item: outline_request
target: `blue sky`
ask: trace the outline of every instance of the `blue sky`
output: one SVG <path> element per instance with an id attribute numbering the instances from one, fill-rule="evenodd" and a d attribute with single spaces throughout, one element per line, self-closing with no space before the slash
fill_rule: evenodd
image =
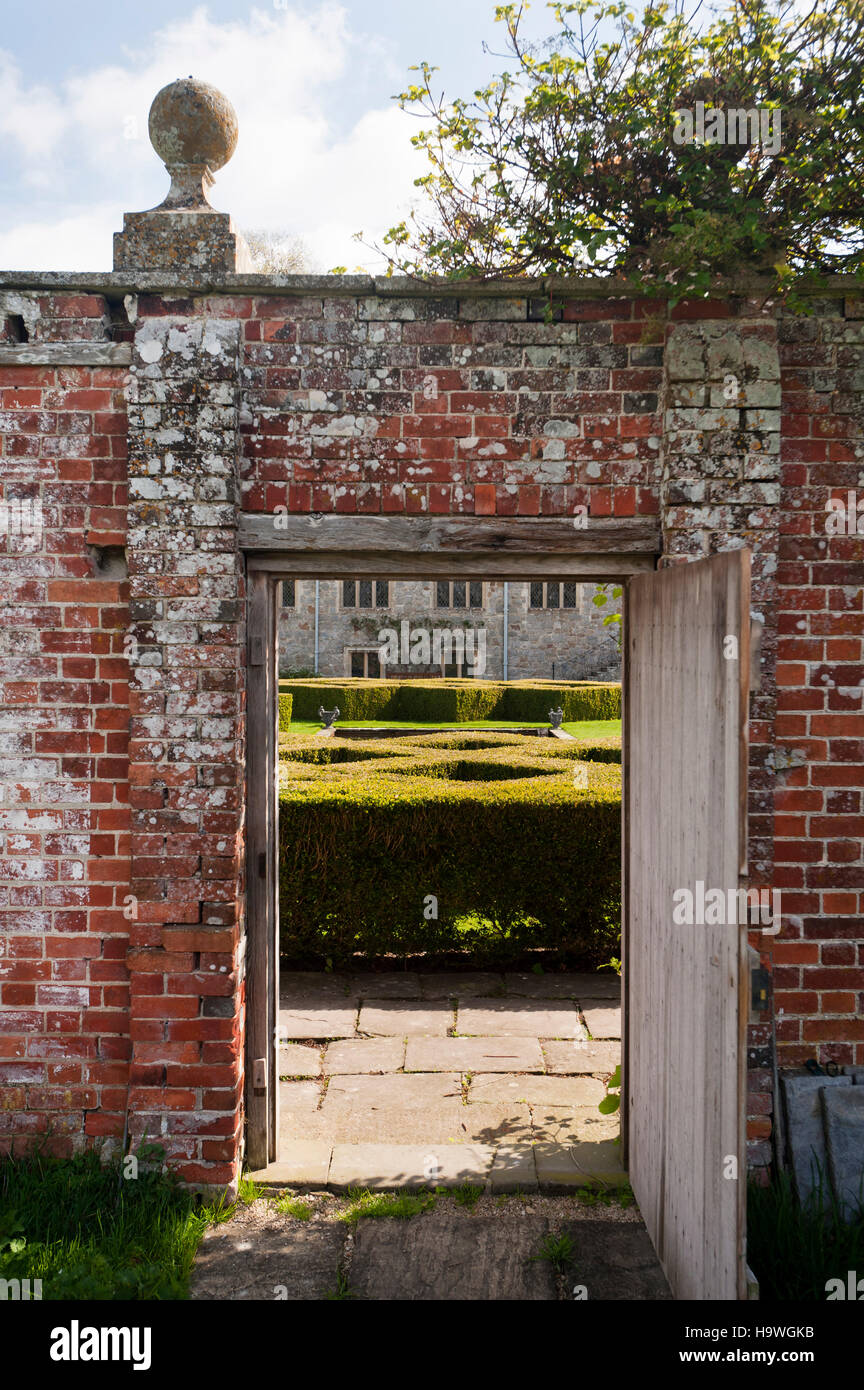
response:
<path id="1" fill-rule="evenodd" d="M 7 5 L 0 34 L 0 198 L 7 214 L 0 224 L 0 268 L 12 269 L 105 270 L 111 267 L 111 233 L 121 227 L 122 213 L 157 205 L 167 190 L 167 176 L 147 139 L 147 113 L 153 96 L 163 84 L 187 73 L 211 82 L 228 96 L 238 113 L 241 137 L 233 160 L 218 176 L 209 198 L 242 228 L 268 227 L 304 239 L 313 268 L 326 269 L 337 263 L 379 271 L 383 264 L 351 239 L 356 230 L 374 242 L 418 197 L 411 180 L 425 168 L 409 142 L 418 124 L 389 98 L 410 81 L 409 66 L 424 59 L 439 66 L 438 80 L 449 95 L 466 95 L 502 66 L 503 30 L 494 20 L 494 0 L 324 0 L 303 4 L 288 0 L 213 0 L 204 6 L 179 0 L 150 0 L 146 3 L 40 0 L 39 5 Z M 539 38 L 555 28 L 543 4 L 536 4 L 527 17 L 526 32 Z"/>

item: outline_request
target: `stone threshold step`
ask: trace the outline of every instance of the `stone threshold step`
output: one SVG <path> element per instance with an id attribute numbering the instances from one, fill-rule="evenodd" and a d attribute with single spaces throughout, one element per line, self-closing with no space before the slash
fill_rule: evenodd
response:
<path id="1" fill-rule="evenodd" d="M 620 1161 L 620 1147 L 610 1139 L 570 1145 L 465 1145 L 331 1144 L 297 1140 L 283 1146 L 279 1160 L 246 1175 L 261 1186 L 323 1188 L 338 1192 L 353 1188 L 383 1189 L 453 1187 L 469 1183 L 493 1192 L 522 1191 L 561 1192 L 584 1186 L 622 1186 L 629 1181 Z"/>

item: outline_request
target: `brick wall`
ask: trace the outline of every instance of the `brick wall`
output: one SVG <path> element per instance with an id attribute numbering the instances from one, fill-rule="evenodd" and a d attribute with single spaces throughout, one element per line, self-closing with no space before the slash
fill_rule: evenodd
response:
<path id="1" fill-rule="evenodd" d="M 864 784 L 864 713 L 862 707 L 864 612 L 864 534 L 827 534 L 828 502 L 832 496 L 846 503 L 849 490 L 864 499 L 864 415 L 861 390 L 864 347 L 864 300 L 822 301 L 811 319 L 781 323 L 783 405 L 781 543 L 777 577 L 778 637 L 775 810 L 776 875 L 788 912 L 781 937 L 774 943 L 776 1026 L 781 1058 L 795 1063 L 815 1055 L 822 1061 L 864 1064 L 864 948 L 861 926 L 864 891 L 862 788 Z"/>
<path id="2" fill-rule="evenodd" d="M 129 995 L 126 962 L 129 928 L 128 665 L 123 641 L 128 623 L 128 591 L 121 551 L 125 539 L 126 431 L 123 371 L 111 368 L 0 366 L 0 464 L 5 534 L 0 535 L 0 1082 L 0 1149 L 35 1138 L 60 1155 L 75 1151 L 91 1139 L 122 1131 L 129 1046 Z M 0 312 L 25 314 L 31 342 L 104 340 L 106 303 L 100 296 L 50 296 L 19 304 L 0 301 Z"/>
<path id="3" fill-rule="evenodd" d="M 753 881 L 784 888 L 783 931 L 753 940 L 776 971 L 776 1031 L 782 1062 L 811 1055 L 863 1062 L 860 1005 L 862 587 L 861 538 L 824 536 L 826 496 L 858 485 L 861 451 L 861 302 L 833 296 L 799 319 L 746 299 L 675 307 L 623 299 L 565 298 L 561 321 L 543 322 L 530 298 L 481 290 L 441 299 L 391 284 L 379 294 L 346 283 L 329 293 L 141 293 L 119 312 L 129 281 L 107 276 L 104 294 L 6 290 L 0 310 L 24 321 L 31 347 L 128 345 L 132 366 L 9 365 L 10 348 L 0 351 L 3 500 L 41 499 L 46 522 L 37 546 L 9 532 L 0 549 L 3 803 L 0 807 L 0 1060 L 4 1086 L 3 1145 L 46 1134 L 61 1152 L 95 1137 L 119 1138 L 128 1094 L 131 1133 L 160 1139 L 187 1179 L 222 1184 L 235 1176 L 241 1148 L 243 1062 L 244 578 L 237 542 L 238 505 L 251 511 L 574 516 L 661 516 L 666 564 L 746 543 L 754 552 L 754 605 L 766 621 L 761 688 L 751 703 L 750 846 Z M 770 1021 L 752 1033 L 752 1158 L 765 1159 L 770 1125 Z"/>

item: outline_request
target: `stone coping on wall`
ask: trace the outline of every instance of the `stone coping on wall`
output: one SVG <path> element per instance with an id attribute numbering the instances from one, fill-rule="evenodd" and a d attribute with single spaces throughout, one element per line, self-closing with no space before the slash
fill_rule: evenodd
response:
<path id="1" fill-rule="evenodd" d="M 492 280 L 429 280 L 400 276 L 340 275 L 282 275 L 239 273 L 208 275 L 188 271 L 175 273 L 122 271 L 100 272 L 40 272 L 0 270 L 0 290 L 26 289 L 51 292 L 90 291 L 116 295 L 127 293 L 158 293 L 292 295 L 399 296 L 464 298 L 473 297 L 520 297 L 553 295 L 587 299 L 645 298 L 645 291 L 625 280 L 613 278 L 557 276 Z M 852 276 L 832 276 L 819 285 L 804 278 L 793 287 L 799 292 L 818 298 L 864 296 L 864 283 Z M 775 284 L 770 278 L 753 276 L 716 289 L 703 303 L 706 308 L 713 302 L 772 293 Z M 669 285 L 668 295 L 675 294 L 675 286 Z"/>

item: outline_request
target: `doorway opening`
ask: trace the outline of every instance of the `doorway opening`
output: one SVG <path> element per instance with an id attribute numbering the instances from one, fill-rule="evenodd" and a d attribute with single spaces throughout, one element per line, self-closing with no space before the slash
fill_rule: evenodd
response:
<path id="1" fill-rule="evenodd" d="M 449 1068 L 448 1059 L 442 1058 L 442 1065 L 435 1070 L 424 1070 L 421 1046 L 429 1028 L 433 1029 L 430 1042 L 425 1043 L 428 1051 L 441 1043 L 450 1044 L 478 1037 L 487 1039 L 481 1046 L 488 1052 L 493 1051 L 488 1038 L 501 1037 L 500 1033 L 460 1033 L 459 1023 L 460 1015 L 471 1024 L 477 1024 L 471 1010 L 480 1011 L 471 1001 L 472 997 L 466 985 L 464 1002 L 450 992 L 453 986 L 447 985 L 447 998 L 431 998 L 431 989 L 446 987 L 441 985 L 424 988 L 422 979 L 382 984 L 383 976 L 379 974 L 374 985 L 366 985 L 367 995 L 356 994 L 356 1008 L 354 996 L 345 992 L 344 982 L 319 983 L 322 993 L 335 988 L 343 993 L 334 1003 L 334 996 L 316 1001 L 343 1010 L 346 1016 L 341 1026 L 348 1028 L 348 1015 L 351 1014 L 351 1031 L 349 1036 L 331 1036 L 326 1032 L 320 1037 L 283 1037 L 285 1030 L 280 1020 L 278 941 L 278 811 L 276 804 L 278 781 L 278 737 L 276 731 L 275 711 L 278 692 L 278 671 L 276 658 L 277 610 L 274 597 L 277 585 L 289 575 L 296 581 L 301 574 L 312 575 L 320 579 L 327 578 L 343 579 L 347 575 L 355 578 L 360 571 L 376 577 L 386 573 L 393 578 L 407 575 L 437 579 L 440 574 L 454 574 L 453 556 L 439 549 L 426 554 L 418 542 L 423 536 L 411 536 L 411 524 L 403 520 L 402 527 L 405 538 L 405 556 L 396 551 L 399 561 L 394 565 L 392 548 L 387 560 L 372 539 L 369 553 L 341 550 L 338 545 L 338 528 L 334 526 L 332 533 L 332 550 L 322 546 L 319 533 L 309 545 L 310 532 L 304 518 L 296 518 L 297 534 L 294 545 L 273 545 L 267 551 L 249 554 L 250 620 L 249 708 L 250 722 L 249 761 L 249 786 L 255 788 L 255 795 L 249 801 L 249 829 L 250 865 L 258 871 L 249 877 L 249 945 L 248 956 L 250 964 L 248 997 L 247 1048 L 248 1061 L 247 1116 L 248 1152 L 250 1165 L 263 1173 L 270 1173 L 274 1181 L 279 1181 L 280 1143 L 279 1095 L 281 1086 L 286 1084 L 301 1088 L 313 1079 L 291 1069 L 292 1063 L 301 1060 L 297 1052 L 292 1051 L 286 1069 L 280 1060 L 279 1045 L 289 1045 L 293 1048 L 308 1048 L 310 1043 L 334 1044 L 334 1066 L 329 1073 L 323 1073 L 323 1060 L 326 1055 L 322 1047 L 320 1055 L 323 1076 L 328 1075 L 332 1078 L 327 1085 L 328 1096 L 332 1085 L 334 1101 L 353 1086 L 356 1092 L 365 1089 L 371 1096 L 377 1085 L 381 1090 L 381 1077 L 390 1078 L 383 1089 L 384 1110 L 387 1108 L 387 1095 L 393 1095 L 396 1085 L 414 1093 L 414 1103 L 419 1111 L 428 1111 L 458 1098 L 445 1092 L 439 1096 L 441 1077 L 457 1077 L 461 1094 L 459 1099 L 464 1101 L 465 1074 L 469 1072 L 469 1088 L 474 1082 L 474 1072 L 466 1055 L 457 1067 Z M 675 1036 L 675 1024 L 669 1019 L 668 994 L 664 981 L 651 977 L 643 959 L 641 970 L 637 968 L 632 977 L 640 980 L 640 992 L 647 983 L 653 992 L 651 998 L 654 1015 L 646 1010 L 646 999 L 642 999 L 640 1009 L 633 1009 L 628 1002 L 630 982 L 626 961 L 633 945 L 634 922 L 638 923 L 639 932 L 653 930 L 658 910 L 669 877 L 665 872 L 657 876 L 652 865 L 643 858 L 646 847 L 645 821 L 658 824 L 656 806 L 648 816 L 644 798 L 634 800 L 632 787 L 626 784 L 628 771 L 633 769 L 635 757 L 644 792 L 652 776 L 662 779 L 662 769 L 656 765 L 657 758 L 669 758 L 669 748 L 681 734 L 677 721 L 683 717 L 681 710 L 675 711 L 671 688 L 665 688 L 664 699 L 668 702 L 665 711 L 658 710 L 656 696 L 666 680 L 677 676 L 682 682 L 678 695 L 690 702 L 689 682 L 695 676 L 697 685 L 702 682 L 711 701 L 715 693 L 714 687 L 722 688 L 730 710 L 734 709 L 734 718 L 718 719 L 715 699 L 712 728 L 719 730 L 719 746 L 726 750 L 724 766 L 727 774 L 735 775 L 735 821 L 729 817 L 730 785 L 721 789 L 715 799 L 722 808 L 724 845 L 735 841 L 736 872 L 741 869 L 738 835 L 741 801 L 738 795 L 741 767 L 738 755 L 741 734 L 740 703 L 731 698 L 740 685 L 737 674 L 732 681 L 729 673 L 711 661 L 712 644 L 716 635 L 713 631 L 704 639 L 705 647 L 704 658 L 694 635 L 705 624 L 700 620 L 690 624 L 694 631 L 688 631 L 687 604 L 695 596 L 713 605 L 713 618 L 724 630 L 724 635 L 728 636 L 733 617 L 740 622 L 742 640 L 741 651 L 746 649 L 747 643 L 743 641 L 743 625 L 747 612 L 741 584 L 742 560 L 740 553 L 734 563 L 725 564 L 734 557 L 720 557 L 686 567 L 694 571 L 702 570 L 702 579 L 698 582 L 694 573 L 689 583 L 697 583 L 697 590 L 682 600 L 673 593 L 674 581 L 665 578 L 676 573 L 668 570 L 654 575 L 655 555 L 653 551 L 637 553 L 631 551 L 616 555 L 605 552 L 600 559 L 596 551 L 587 554 L 560 546 L 544 547 L 535 530 L 531 544 L 520 553 L 515 547 L 502 561 L 501 553 L 486 546 L 472 553 L 471 548 L 460 548 L 459 570 L 469 567 L 469 574 L 511 582 L 520 579 L 537 583 L 535 576 L 540 572 L 544 585 L 560 584 L 559 597 L 564 590 L 564 585 L 575 582 L 604 582 L 619 578 L 625 589 L 625 612 L 629 612 L 634 598 L 640 617 L 640 634 L 638 640 L 631 642 L 632 628 L 625 644 L 624 683 L 633 684 L 634 677 L 637 684 L 636 698 L 631 703 L 625 693 L 625 746 L 624 763 L 626 811 L 623 838 L 623 870 L 625 913 L 624 943 L 621 954 L 624 964 L 624 1003 L 625 1023 L 623 1045 L 625 1053 L 625 1081 L 631 1068 L 631 1061 L 638 1055 L 643 1056 L 642 1079 L 642 1098 L 632 1092 L 627 1093 L 622 1110 L 624 1141 L 618 1150 L 618 1160 L 615 1166 L 619 1171 L 628 1165 L 632 1156 L 644 1197 L 639 1193 L 640 1206 L 645 1202 L 649 1208 L 646 1218 L 649 1231 L 670 1278 L 674 1277 L 676 1291 L 687 1287 L 688 1271 L 682 1267 L 679 1247 L 664 1237 L 664 1226 L 670 1202 L 675 1203 L 677 1194 L 666 1191 L 665 1180 L 669 1170 L 668 1154 L 652 1152 L 646 1136 L 644 1121 L 645 1106 L 655 1106 L 658 1129 L 670 1139 L 674 1139 L 674 1107 L 669 1107 L 669 1086 L 665 1081 L 661 1087 L 659 1077 L 671 1073 L 674 1081 L 676 1065 L 670 1046 L 670 1039 Z M 614 1045 L 615 1040 L 600 1035 L 612 1026 L 607 1019 L 601 1019 L 601 1012 L 611 1013 L 609 996 L 616 982 L 609 971 L 603 977 L 606 986 L 602 990 L 593 980 L 590 995 L 580 981 L 579 987 L 584 998 L 576 994 L 570 980 L 565 984 L 552 984 L 554 971 L 545 982 L 539 973 L 530 970 L 518 972 L 525 978 L 520 983 L 524 993 L 510 992 L 505 981 L 502 995 L 491 995 L 497 1004 L 486 1012 L 492 1015 L 507 1013 L 509 1000 L 520 1000 L 518 1007 L 509 1011 L 508 1028 L 512 1025 L 514 1016 L 521 1013 L 523 1020 L 528 1015 L 546 1011 L 550 1016 L 541 1026 L 541 1030 L 550 1026 L 553 1036 L 547 1037 L 547 1042 L 584 1043 L 587 1049 L 605 1043 Z M 312 1122 L 312 1114 L 320 1114 L 320 1089 L 314 1109 L 309 1103 L 316 1088 L 315 1084 L 293 1091 L 290 1096 L 295 1106 L 291 1121 L 291 1133 L 300 1137 L 296 1142 L 308 1145 L 307 1157 L 319 1163 L 318 1181 L 323 1183 L 322 1172 L 326 1164 L 328 1182 L 332 1185 L 358 1186 L 364 1184 L 392 1186 L 392 1175 L 386 1171 L 375 1173 L 370 1170 L 370 1156 L 361 1159 L 361 1167 L 351 1172 L 351 1161 L 362 1157 L 357 1153 L 344 1155 L 347 1165 L 344 1173 L 333 1167 L 333 1152 L 337 1145 L 331 1145 L 326 1159 L 323 1150 L 327 1145 L 327 1138 L 313 1138 L 317 1128 Z M 743 1202 L 734 1204 L 735 1214 L 733 1222 L 726 1218 L 722 1241 L 715 1242 L 723 1248 L 718 1264 L 723 1267 L 706 1272 L 706 1261 L 702 1261 L 694 1277 L 701 1287 L 707 1287 L 706 1279 L 714 1279 L 714 1288 L 723 1284 L 725 1292 L 687 1296 L 712 1296 L 729 1297 L 742 1296 L 739 1278 L 743 1279 Z M 532 1073 L 523 1065 L 514 1071 L 502 1071 L 503 1058 L 499 1059 L 499 1070 L 477 1074 L 488 1078 L 478 1089 L 482 1092 L 485 1086 L 486 1104 L 492 1105 L 496 1103 L 492 1098 L 501 1076 L 507 1076 L 517 1089 L 525 1089 L 524 1075 L 541 1077 L 550 1097 L 555 1087 L 555 1077 L 572 1081 L 579 1079 L 599 1081 L 602 1077 L 575 1071 L 556 1071 L 556 1059 L 543 1051 L 542 1038 L 538 1036 L 537 1041 L 543 1060 L 542 1070 Z M 412 1034 L 406 1031 L 400 1066 L 394 1066 L 392 1071 L 381 1069 L 392 1066 L 393 1060 L 379 1059 L 375 1064 L 376 1070 L 370 1073 L 335 1068 L 355 1065 L 348 1054 L 364 1050 L 370 1057 L 373 1050 L 383 1055 L 388 1048 L 393 1054 L 403 1046 L 403 1039 L 398 1039 L 395 1048 L 393 1044 L 394 1034 L 383 1031 L 381 1020 L 398 1013 L 406 1020 L 412 1012 L 417 1016 L 419 1032 L 414 1034 L 415 1040 L 410 1060 L 407 1051 Z M 421 1167 L 421 1176 L 426 1185 L 439 1179 L 446 1173 L 448 1149 L 451 1154 L 455 1146 L 447 1142 L 448 1135 L 442 1143 L 429 1139 L 411 1147 L 424 1150 L 412 1156 L 412 1165 Z M 728 1084 L 722 1088 L 725 1111 L 724 1120 L 723 1147 L 734 1152 L 742 1164 L 739 1192 L 743 1195 L 743 1129 L 738 1089 L 730 1100 Z M 536 1179 L 538 1143 L 510 1144 L 511 1154 L 503 1154 L 499 1181 L 504 1185 L 519 1185 L 520 1166 L 530 1159 Z M 709 958 L 709 964 L 717 964 L 723 955 L 721 970 L 727 971 L 721 994 L 727 1003 L 731 987 L 735 997 L 735 1018 L 736 1038 L 740 1032 L 740 980 L 737 971 L 727 974 L 733 957 L 738 960 L 735 950 L 729 955 L 729 940 L 724 940 L 719 954 L 715 951 Z M 715 1237 L 704 1229 L 706 1218 L 704 1209 L 693 1214 L 685 1244 L 695 1239 L 710 1243 Z M 592 1036 L 572 1037 L 554 1037 L 554 1030 L 562 1026 L 558 1014 L 566 1013 Z M 717 1088 L 704 1090 L 704 1076 L 701 1098 L 685 1106 L 692 1112 L 695 1106 L 701 1116 L 714 1106 Z M 630 1155 L 628 1141 L 635 1120 L 642 1128 L 640 1132 L 640 1154 Z M 294 1003 L 294 1014 L 314 1012 L 297 1006 L 296 994 L 292 1002 L 284 985 L 296 986 L 296 980 L 283 981 L 283 1016 L 286 1004 Z M 688 866 L 679 858 L 677 864 L 668 866 L 674 881 L 686 881 Z M 667 965 L 681 954 L 684 943 L 681 939 L 666 944 Z M 732 1046 L 732 1071 L 737 1079 L 743 1059 L 743 1048 Z M 699 1176 L 700 1189 L 703 1193 L 714 1184 L 714 1176 L 707 1168 Z M 692 939 L 687 944 L 690 956 L 704 955 L 704 938 L 702 943 Z M 636 826 L 639 858 L 633 861 L 633 825 L 634 805 L 638 822 Z M 416 1078 L 419 1074 L 433 1079 L 418 1084 L 429 1089 L 429 1097 L 420 1095 Z M 680 786 L 667 786 L 662 793 L 667 797 L 680 796 Z M 388 991 L 408 988 L 410 998 L 401 1000 Z M 664 634 L 664 601 L 671 595 L 672 609 L 665 618 L 667 630 Z M 355 1150 L 375 1141 L 361 1136 L 353 1146 Z M 358 1029 L 364 1009 L 369 1009 L 365 1020 L 373 1026 Z M 683 649 L 670 638 L 669 632 L 677 632 L 684 644 Z M 682 1006 L 682 1018 L 693 1013 L 693 999 L 689 1005 Z M 491 1147 L 480 1142 L 486 1135 L 481 1134 L 473 1140 L 475 1148 Z M 361 526 L 360 520 L 352 520 L 352 539 Z M 554 1176 L 548 1171 L 543 1180 L 544 1184 L 555 1183 Z M 491 1163 L 486 1172 L 486 1183 L 493 1184 Z M 580 539 L 571 532 L 567 538 L 570 547 Z M 709 1123 L 704 1138 L 706 1146 L 712 1140 Z M 700 988 L 710 990 L 713 982 L 709 979 L 701 983 Z M 358 1084 L 344 1079 L 357 1076 L 367 1078 Z M 281 1177 L 282 1182 L 292 1180 L 287 1167 Z M 727 1007 L 724 1026 L 730 1026 L 731 1014 Z M 658 841 L 658 850 L 666 854 L 669 847 Z M 371 1131 L 361 1126 L 354 1132 L 368 1135 Z M 511 1033 L 502 1036 L 527 1037 L 524 1032 Z M 691 1027 L 701 1027 L 701 1021 L 690 1019 Z M 723 593 L 727 597 L 722 605 L 715 599 Z M 487 1001 L 489 996 L 473 994 L 473 998 Z M 658 730 L 671 729 L 661 740 Z M 279 1077 L 292 1077 L 293 1081 L 280 1083 Z M 369 1106 L 364 1108 L 364 1123 L 369 1117 Z M 572 1154 L 568 1154 L 571 1177 L 573 1169 Z M 394 521 L 391 535 L 397 536 L 398 528 Z M 654 698 L 649 700 L 647 692 L 654 688 Z M 590 1015 L 588 1000 L 597 1011 Z M 568 1002 L 569 1009 L 560 1009 L 561 1002 Z M 700 1057 L 704 1060 L 705 1050 L 697 1048 Z M 530 1102 L 524 1101 L 529 1116 L 531 1112 Z M 508 1157 L 511 1167 L 507 1173 L 505 1161 Z M 543 1107 L 543 1097 L 538 1097 L 537 1105 Z M 307 1052 L 306 1066 L 319 1065 L 309 1061 Z M 574 1144 L 566 1144 L 567 1151 L 574 1149 Z M 721 1044 L 729 1050 L 728 1038 Z M 450 1176 L 451 1182 L 459 1176 L 458 1172 Z M 645 954 L 637 937 L 636 946 Z M 370 527 L 369 536 L 374 537 L 375 529 Z M 380 1152 L 372 1157 L 380 1160 L 383 1156 Z M 332 1017 L 325 1028 L 334 1026 Z M 392 1079 L 398 1075 L 404 1079 L 398 1082 Z M 734 747 L 735 758 L 728 752 Z M 683 1188 L 687 1187 L 686 1180 L 682 1177 Z M 324 971 L 323 976 L 337 972 Z M 481 987 L 487 987 L 487 982 L 481 981 Z M 634 1027 L 632 1017 L 639 1019 Z M 501 535 L 500 522 L 496 535 Z M 558 1108 L 547 1103 L 550 1110 Z M 313 1154 L 312 1150 L 317 1144 L 318 1150 Z M 356 987 L 349 983 L 349 990 Z M 546 535 L 553 536 L 551 529 Z M 575 1049 L 571 1046 L 571 1057 Z M 370 1043 L 372 1047 L 361 1046 Z M 445 1012 L 449 1021 L 444 1020 Z M 688 675 L 688 662 L 691 668 Z"/>

